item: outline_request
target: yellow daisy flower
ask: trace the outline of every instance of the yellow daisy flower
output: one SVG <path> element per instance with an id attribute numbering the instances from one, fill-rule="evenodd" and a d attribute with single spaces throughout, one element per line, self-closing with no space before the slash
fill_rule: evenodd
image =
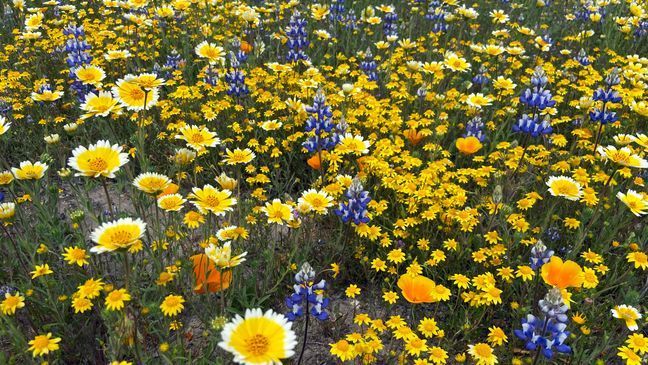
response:
<path id="1" fill-rule="evenodd" d="M 128 154 L 122 152 L 122 148 L 116 144 L 112 146 L 109 141 L 101 140 L 95 144 L 88 147 L 82 146 L 75 148 L 72 152 L 73 156 L 68 159 L 68 165 L 75 170 L 79 172 L 74 175 L 79 176 L 97 177 L 102 176 L 108 178 L 114 178 L 116 173 L 121 166 L 125 165 L 128 161 Z"/>

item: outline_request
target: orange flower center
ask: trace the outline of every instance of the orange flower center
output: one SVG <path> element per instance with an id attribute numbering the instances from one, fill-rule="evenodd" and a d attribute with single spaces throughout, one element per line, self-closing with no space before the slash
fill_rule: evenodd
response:
<path id="1" fill-rule="evenodd" d="M 265 354 L 269 348 L 269 341 L 267 337 L 260 334 L 256 334 L 246 340 L 246 346 L 248 351 L 255 356 L 260 356 Z"/>
<path id="2" fill-rule="evenodd" d="M 112 243 L 116 245 L 122 245 L 127 243 L 131 241 L 132 237 L 130 232 L 123 230 L 119 230 L 117 231 L 112 233 L 110 237 L 111 244 Z"/>
<path id="3" fill-rule="evenodd" d="M 89 166 L 91 170 L 96 171 L 102 171 L 106 169 L 108 165 L 107 161 L 106 161 L 102 158 L 93 158 L 88 161 Z"/>

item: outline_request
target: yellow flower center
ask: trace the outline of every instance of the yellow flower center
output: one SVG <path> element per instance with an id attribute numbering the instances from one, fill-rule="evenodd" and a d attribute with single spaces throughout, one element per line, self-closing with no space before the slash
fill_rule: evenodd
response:
<path id="1" fill-rule="evenodd" d="M 475 351 L 476 354 L 481 357 L 487 357 L 491 356 L 492 352 L 492 350 L 489 346 L 481 344 L 479 344 L 474 347 Z"/>
<path id="2" fill-rule="evenodd" d="M 136 100 L 143 99 L 145 95 L 144 91 L 138 87 L 137 87 L 130 90 L 130 97 Z"/>
<path id="3" fill-rule="evenodd" d="M 191 135 L 190 139 L 192 143 L 200 143 L 204 141 L 205 140 L 202 134 L 198 133 Z"/>
<path id="4" fill-rule="evenodd" d="M 18 305 L 19 303 L 19 298 L 15 296 L 11 296 L 5 299 L 5 301 L 6 305 L 9 307 L 13 307 Z"/>
<path id="5" fill-rule="evenodd" d="M 270 346 L 269 341 L 267 337 L 261 334 L 256 334 L 249 338 L 245 342 L 247 351 L 251 354 L 255 356 L 260 356 L 265 354 L 268 350 Z"/>
<path id="6" fill-rule="evenodd" d="M 49 339 L 45 336 L 37 336 L 33 341 L 33 347 L 36 349 L 44 349 L 48 347 L 49 343 Z"/>
<path id="7" fill-rule="evenodd" d="M 132 240 L 132 236 L 130 232 L 125 230 L 118 230 L 113 232 L 112 232 L 110 236 L 110 242 L 116 245 L 123 245 L 128 243 Z"/>
<path id="8" fill-rule="evenodd" d="M 204 201 L 206 205 L 213 207 L 220 205 L 221 201 L 218 197 L 211 195 L 209 196 L 207 196 Z"/>
<path id="9" fill-rule="evenodd" d="M 96 171 L 103 171 L 107 168 L 108 164 L 106 160 L 100 157 L 96 157 L 89 160 L 88 159 L 88 164 L 91 170 Z"/>

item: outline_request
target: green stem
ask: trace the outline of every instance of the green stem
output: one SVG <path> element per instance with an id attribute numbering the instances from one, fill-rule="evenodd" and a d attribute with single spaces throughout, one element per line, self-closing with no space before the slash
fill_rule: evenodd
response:
<path id="1" fill-rule="evenodd" d="M 114 219 L 115 217 L 113 206 L 108 189 L 106 182 L 106 179 L 103 179 L 102 177 L 101 181 L 107 200 L 108 208 L 112 218 Z"/>

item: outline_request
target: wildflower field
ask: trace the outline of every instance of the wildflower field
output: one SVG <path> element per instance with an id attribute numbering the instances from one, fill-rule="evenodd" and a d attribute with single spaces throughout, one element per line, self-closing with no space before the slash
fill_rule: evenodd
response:
<path id="1" fill-rule="evenodd" d="M 643 0 L 273 0 L 2 0 L 0 10 L 0 364 L 417 364 L 648 364 L 648 182 L 648 4 Z"/>

